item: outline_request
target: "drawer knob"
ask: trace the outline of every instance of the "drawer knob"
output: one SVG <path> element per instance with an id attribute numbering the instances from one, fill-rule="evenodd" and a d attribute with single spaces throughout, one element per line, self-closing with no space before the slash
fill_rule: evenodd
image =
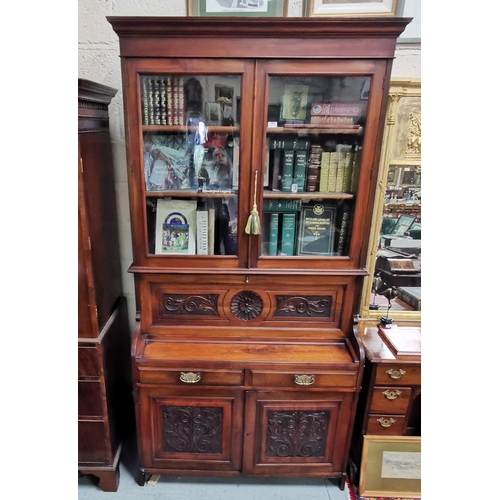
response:
<path id="1" fill-rule="evenodd" d="M 392 418 L 386 418 L 380 417 L 382 418 L 377 419 L 377 421 L 382 427 L 387 428 L 389 427 L 396 422 L 396 420 Z"/>
<path id="2" fill-rule="evenodd" d="M 400 396 L 401 395 L 401 391 L 397 390 L 390 390 L 388 389 L 382 392 L 382 394 L 389 400 L 393 400 Z"/>
<path id="3" fill-rule="evenodd" d="M 182 372 L 180 374 L 180 380 L 185 383 L 192 384 L 199 382 L 201 379 L 201 374 L 199 373 L 187 372 L 188 373 Z"/>
<path id="4" fill-rule="evenodd" d="M 294 376 L 294 380 L 295 384 L 303 386 L 308 386 L 313 384 L 315 380 L 315 379 L 314 375 L 308 375 L 302 374 L 304 375 L 296 375 Z"/>
<path id="5" fill-rule="evenodd" d="M 390 369 L 385 372 L 393 379 L 398 379 L 402 377 L 406 372 L 405 370 L 401 369 L 396 370 L 394 369 Z"/>

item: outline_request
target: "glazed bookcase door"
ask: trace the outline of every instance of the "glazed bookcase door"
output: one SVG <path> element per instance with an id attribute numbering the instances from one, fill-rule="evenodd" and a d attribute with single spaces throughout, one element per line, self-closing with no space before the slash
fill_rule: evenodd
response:
<path id="1" fill-rule="evenodd" d="M 243 61 L 209 60 L 192 60 L 180 62 L 176 60 L 145 60 L 127 62 L 129 115 L 137 117 L 128 121 L 129 188 L 133 205 L 134 258 L 136 266 L 181 267 L 239 267 L 247 265 L 247 238 L 242 229 L 242 222 L 248 215 L 248 190 L 250 138 L 252 118 L 252 96 L 253 66 Z"/>
<path id="2" fill-rule="evenodd" d="M 255 156 L 252 165 L 261 165 L 259 188 L 262 233 L 252 240 L 253 266 L 261 268 L 356 268 L 359 263 L 359 256 L 353 249 L 359 249 L 367 224 L 367 208 L 370 185 L 370 172 L 374 164 L 376 138 L 379 131 L 379 117 L 382 99 L 382 82 L 385 75 L 385 62 L 371 61 L 308 61 L 295 62 L 285 61 L 258 62 L 256 77 L 256 95 L 262 95 L 266 106 L 256 103 L 254 115 L 257 125 L 253 148 Z"/>

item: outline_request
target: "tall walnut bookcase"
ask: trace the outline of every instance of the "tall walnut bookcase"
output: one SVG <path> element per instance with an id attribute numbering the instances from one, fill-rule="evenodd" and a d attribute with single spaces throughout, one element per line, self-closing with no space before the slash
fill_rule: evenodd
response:
<path id="1" fill-rule="evenodd" d="M 367 247 L 389 79 L 396 40 L 410 19 L 394 18 L 296 19 L 107 17 L 120 39 L 134 260 L 130 269 L 136 281 L 138 320 L 132 343 L 132 368 L 141 472 L 145 474 L 188 474 L 317 477 L 336 478 L 344 486 L 352 428 L 365 356 L 353 328 L 353 313 L 360 297 Z M 319 187 L 321 153 L 351 154 L 342 166 L 349 183 Z M 291 153 L 296 161 L 298 151 L 306 151 L 307 171 L 284 171 L 284 152 Z M 224 168 L 214 164 L 216 149 L 222 147 L 231 159 L 229 181 L 212 173 Z M 278 230 L 270 230 L 270 212 L 278 213 Z M 291 226 L 283 226 L 284 212 L 293 213 Z M 196 231 L 204 216 L 206 211 L 209 224 Z M 271 250 L 277 232 L 277 251 Z"/>

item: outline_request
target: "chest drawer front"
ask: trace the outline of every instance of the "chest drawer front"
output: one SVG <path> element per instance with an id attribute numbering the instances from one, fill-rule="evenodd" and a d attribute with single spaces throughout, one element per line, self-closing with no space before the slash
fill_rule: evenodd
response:
<path id="1" fill-rule="evenodd" d="M 243 370 L 212 370 L 208 371 L 193 369 L 139 369 L 139 381 L 143 383 L 155 383 L 172 385 L 191 386 L 202 386 L 206 385 L 213 386 L 239 386 L 244 384 L 244 374 Z"/>
<path id="2" fill-rule="evenodd" d="M 396 364 L 384 364 L 378 365 L 375 380 L 375 384 L 380 385 L 393 385 L 401 386 L 420 385 L 421 381 L 421 369 L 420 365 L 410 365 L 402 363 Z"/>
<path id="3" fill-rule="evenodd" d="M 405 414 L 407 410 L 411 393 L 411 388 L 375 386 L 373 392 L 372 401 L 370 407 L 370 413 L 377 413 Z"/>
<path id="4" fill-rule="evenodd" d="M 403 435 L 405 430 L 405 416 L 399 416 L 387 414 L 370 414 L 368 420 L 366 434 L 385 435 Z"/>
<path id="5" fill-rule="evenodd" d="M 78 377 L 99 377 L 101 372 L 100 365 L 99 354 L 96 347 L 78 346 Z"/>
<path id="6" fill-rule="evenodd" d="M 313 369 L 309 371 L 277 372 L 251 370 L 251 386 L 277 387 L 300 388 L 304 389 L 311 388 L 356 388 L 356 373 L 344 371 L 330 372 L 316 371 Z"/>
<path id="7" fill-rule="evenodd" d="M 97 381 L 78 381 L 78 415 L 84 417 L 96 416 L 101 417 L 104 415 L 103 401 L 101 395 L 101 384 Z"/>

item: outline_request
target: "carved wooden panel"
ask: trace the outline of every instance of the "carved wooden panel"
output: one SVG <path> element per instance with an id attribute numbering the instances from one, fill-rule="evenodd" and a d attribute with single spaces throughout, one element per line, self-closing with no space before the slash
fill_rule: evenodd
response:
<path id="1" fill-rule="evenodd" d="M 295 295 L 276 295 L 276 307 L 273 315 L 277 317 L 293 317 L 297 318 L 308 317 L 330 317 L 332 300 L 332 296 L 323 296 L 303 295 L 299 296 Z"/>
<path id="2" fill-rule="evenodd" d="M 161 406 L 162 415 L 163 435 L 163 451 L 168 452 L 179 453 L 222 454 L 222 408 L 218 407 L 174 406 Z"/>
<path id="3" fill-rule="evenodd" d="M 161 316 L 181 316 L 185 315 L 202 316 L 219 316 L 217 306 L 219 295 L 217 294 L 200 294 L 196 295 L 192 294 L 163 294 L 162 299 L 162 311 Z"/>
<path id="4" fill-rule="evenodd" d="M 330 411 L 269 411 L 268 416 L 265 453 L 267 457 L 323 457 L 325 453 L 328 424 L 330 416 Z"/>

